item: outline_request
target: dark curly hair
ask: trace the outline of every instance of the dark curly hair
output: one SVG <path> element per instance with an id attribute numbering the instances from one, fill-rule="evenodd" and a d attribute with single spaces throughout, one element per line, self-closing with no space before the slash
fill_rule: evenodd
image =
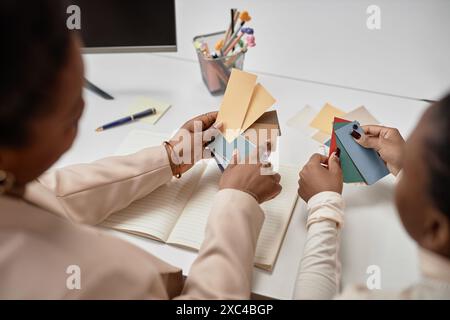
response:
<path id="1" fill-rule="evenodd" d="M 32 119 L 49 111 L 46 102 L 57 75 L 63 66 L 67 59 L 70 42 L 70 35 L 66 25 L 66 7 L 64 1 L 54 0 L 36 0 L 30 1 L 0 0 L 0 39 L 2 46 L 0 53 L 0 146 L 15 147 L 21 147 L 27 143 L 29 132 L 29 124 Z"/>
<path id="2" fill-rule="evenodd" d="M 450 94 L 449 94 L 438 102 L 435 105 L 432 109 L 431 117 L 433 122 L 433 131 L 437 134 L 427 139 L 427 144 L 429 148 L 429 152 L 426 159 L 430 177 L 429 184 L 430 195 L 432 200 L 437 208 L 448 217 L 450 218 Z"/>

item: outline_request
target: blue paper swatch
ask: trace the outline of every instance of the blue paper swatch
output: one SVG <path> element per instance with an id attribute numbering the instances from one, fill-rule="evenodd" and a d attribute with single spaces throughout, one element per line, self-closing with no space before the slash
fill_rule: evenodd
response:
<path id="1" fill-rule="evenodd" d="M 362 147 L 355 141 L 351 134 L 354 129 L 363 136 L 364 133 L 357 121 L 350 123 L 335 131 L 336 136 L 339 140 L 347 152 L 367 184 L 371 185 L 380 179 L 389 174 L 389 171 L 384 162 L 380 157 L 375 150 Z"/>
<path id="2" fill-rule="evenodd" d="M 238 150 L 239 158 L 244 159 L 248 156 L 256 149 L 255 145 L 240 135 L 234 140 L 230 143 L 226 140 L 222 134 L 220 134 L 214 138 L 216 139 L 208 145 L 208 147 L 214 155 L 217 162 L 225 170 L 231 160 L 233 152 L 236 148 Z"/>

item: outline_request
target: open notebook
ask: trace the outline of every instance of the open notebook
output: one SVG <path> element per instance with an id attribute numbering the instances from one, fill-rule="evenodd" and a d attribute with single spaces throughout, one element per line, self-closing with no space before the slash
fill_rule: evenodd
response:
<path id="1" fill-rule="evenodd" d="M 192 249 L 199 250 L 203 240 L 206 223 L 214 197 L 217 192 L 221 173 L 214 160 L 203 160 L 197 164 L 180 179 L 174 179 L 167 184 L 160 187 L 147 196 L 133 203 L 128 207 L 110 216 L 107 220 L 103 222 L 103 226 L 140 235 L 170 244 Z M 280 166 L 281 182 L 283 189 L 280 195 L 274 199 L 261 205 L 266 217 L 257 244 L 255 259 L 255 266 L 267 270 L 272 270 L 285 235 L 297 198 L 297 181 L 298 169 L 292 167 Z M 128 154 L 152 145 L 160 145 L 165 136 L 144 131 L 138 130 L 131 132 L 119 149 L 117 154 Z"/>

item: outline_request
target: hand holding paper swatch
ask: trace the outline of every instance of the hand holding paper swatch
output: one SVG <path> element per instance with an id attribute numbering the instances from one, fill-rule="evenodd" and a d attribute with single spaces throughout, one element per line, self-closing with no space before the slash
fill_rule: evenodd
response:
<path id="1" fill-rule="evenodd" d="M 351 159 L 359 171 L 365 182 L 370 185 L 389 174 L 389 170 L 387 169 L 386 165 L 374 149 L 364 148 L 355 141 L 351 135 L 352 131 L 355 130 L 363 136 L 364 132 L 359 125 L 359 123 L 355 121 L 348 124 L 340 128 L 335 131 L 336 136 L 349 155 Z"/>
<path id="2" fill-rule="evenodd" d="M 355 141 L 351 135 L 352 130 L 358 131 L 361 135 L 365 135 L 358 122 L 352 122 L 339 118 L 335 118 L 333 125 L 333 130 L 330 147 L 330 156 L 338 147 L 340 150 L 340 160 L 342 171 L 343 169 L 344 182 L 348 183 L 359 182 L 364 182 L 370 185 L 387 175 L 389 172 L 386 165 L 377 153 L 372 149 L 367 149 L 361 146 Z"/>

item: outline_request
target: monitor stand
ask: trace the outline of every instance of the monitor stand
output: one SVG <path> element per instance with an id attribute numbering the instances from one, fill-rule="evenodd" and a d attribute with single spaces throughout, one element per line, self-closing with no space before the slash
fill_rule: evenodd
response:
<path id="1" fill-rule="evenodd" d="M 98 87 L 89 81 L 90 80 L 85 79 L 85 85 L 86 89 L 87 89 L 103 98 L 107 100 L 113 100 L 114 98 L 109 94 Z"/>

